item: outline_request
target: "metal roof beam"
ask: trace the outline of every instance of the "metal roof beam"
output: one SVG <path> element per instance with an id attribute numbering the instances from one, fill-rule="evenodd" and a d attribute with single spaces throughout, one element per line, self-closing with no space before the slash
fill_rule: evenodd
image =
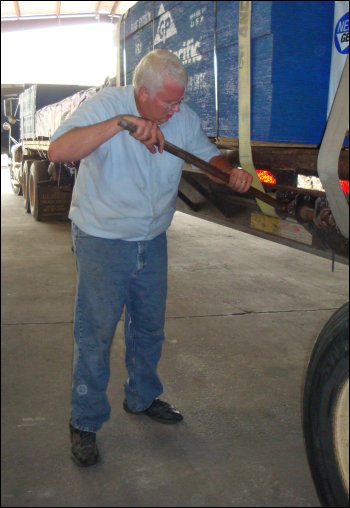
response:
<path id="1" fill-rule="evenodd" d="M 19 6 L 19 2 L 17 1 L 13 1 L 13 3 L 16 14 L 16 15 L 19 19 L 21 15 L 20 7 Z"/>
<path id="2" fill-rule="evenodd" d="M 115 1 L 111 10 L 111 15 L 114 16 L 119 5 L 120 1 Z"/>

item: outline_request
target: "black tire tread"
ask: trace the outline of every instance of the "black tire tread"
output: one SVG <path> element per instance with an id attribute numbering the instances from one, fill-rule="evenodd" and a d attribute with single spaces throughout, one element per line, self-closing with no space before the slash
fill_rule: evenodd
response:
<path id="1" fill-rule="evenodd" d="M 306 450 L 311 471 L 316 489 L 322 506 L 348 506 L 348 495 L 343 486 L 337 466 L 332 437 L 332 404 L 335 400 L 340 387 L 349 375 L 349 366 L 348 362 L 349 350 L 349 303 L 347 302 L 331 316 L 319 334 L 310 359 L 306 377 L 303 401 L 303 426 Z"/>

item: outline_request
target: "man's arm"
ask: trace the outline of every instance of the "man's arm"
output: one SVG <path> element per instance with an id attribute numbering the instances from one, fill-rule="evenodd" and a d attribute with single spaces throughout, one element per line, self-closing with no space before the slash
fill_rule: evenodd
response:
<path id="1" fill-rule="evenodd" d="M 219 155 L 212 158 L 209 162 L 214 166 L 223 172 L 230 175 L 230 179 L 227 185 L 235 191 L 241 193 L 246 193 L 250 189 L 252 182 L 253 178 L 251 174 L 241 168 L 233 167 L 228 160 L 223 155 Z M 212 176 L 208 175 L 213 181 L 220 183 L 225 183 Z"/>
<path id="2" fill-rule="evenodd" d="M 137 117 L 129 115 L 119 115 L 112 118 L 94 125 L 74 128 L 50 143 L 48 154 L 50 160 L 57 163 L 77 161 L 87 156 L 95 150 L 101 145 L 123 130 L 119 125 L 122 120 L 132 123 L 138 128 L 130 135 L 145 145 L 151 153 L 155 153 L 156 149 L 154 145 L 158 145 L 160 153 L 162 152 L 164 144 L 164 137 L 156 123 Z"/>

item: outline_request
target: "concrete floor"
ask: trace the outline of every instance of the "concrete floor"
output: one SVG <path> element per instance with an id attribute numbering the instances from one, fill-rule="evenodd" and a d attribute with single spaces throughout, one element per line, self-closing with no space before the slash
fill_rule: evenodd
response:
<path id="1" fill-rule="evenodd" d="M 320 506 L 311 478 L 304 448 L 301 423 L 301 405 L 304 374 L 314 341 L 329 316 L 348 299 L 348 266 L 336 262 L 334 274 L 329 260 L 177 212 L 168 234 L 170 265 L 166 333 L 167 337 L 159 370 L 165 386 L 164 398 L 177 406 L 184 413 L 185 421 L 176 426 L 165 426 L 149 419 L 126 414 L 122 408 L 124 377 L 122 323 L 118 328 L 112 350 L 109 395 L 112 406 L 112 418 L 97 435 L 103 462 L 93 468 L 79 469 L 71 462 L 68 431 L 72 350 L 72 322 L 75 280 L 75 264 L 71 249 L 69 225 L 40 223 L 24 212 L 21 199 L 9 191 L 8 169 L 2 169 L 2 477 L 1 506 L 8 507 L 138 507 L 194 506 L 223 507 Z"/>

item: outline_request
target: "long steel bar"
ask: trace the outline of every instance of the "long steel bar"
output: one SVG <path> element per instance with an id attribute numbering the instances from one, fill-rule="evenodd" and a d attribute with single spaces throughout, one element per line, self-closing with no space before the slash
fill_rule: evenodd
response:
<path id="1" fill-rule="evenodd" d="M 221 171 L 217 168 L 209 163 L 203 160 L 175 145 L 165 140 L 164 146 L 164 150 L 180 158 L 186 162 L 193 165 L 209 174 L 218 178 L 224 183 L 228 183 L 229 179 L 229 175 Z M 247 193 L 276 208 L 277 210 L 284 209 L 275 199 L 261 191 L 252 187 L 251 187 Z M 120 122 L 120 126 L 124 129 L 132 133 L 136 130 L 135 126 L 123 120 Z"/>

